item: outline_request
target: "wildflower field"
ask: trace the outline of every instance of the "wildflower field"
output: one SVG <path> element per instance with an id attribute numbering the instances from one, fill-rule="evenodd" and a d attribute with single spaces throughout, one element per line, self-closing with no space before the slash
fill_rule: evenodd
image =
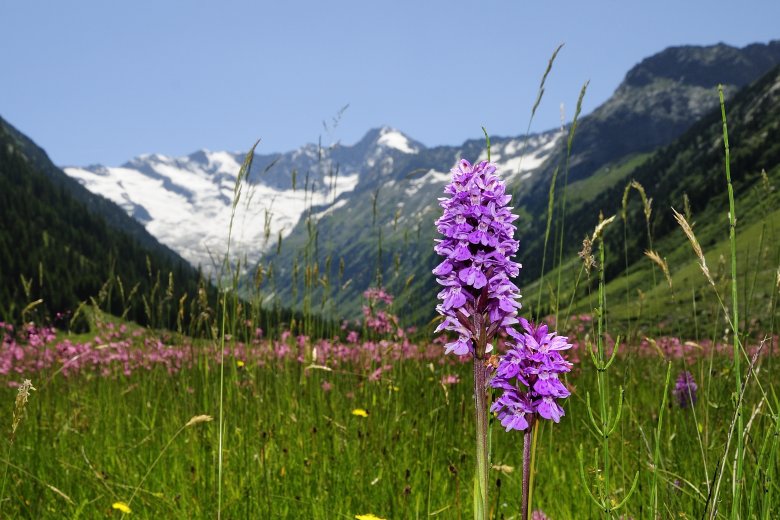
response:
<path id="1" fill-rule="evenodd" d="M 230 346 L 225 361 L 222 516 L 226 518 L 348 518 L 371 513 L 380 518 L 467 518 L 471 517 L 474 419 L 470 363 L 442 355 L 443 345 L 394 340 L 316 340 L 288 335 L 277 340 L 260 338 Z M 218 410 L 218 363 L 209 345 L 170 337 L 165 343 L 156 332 L 105 322 L 91 336 L 71 337 L 46 328 L 4 332 L 2 370 L 7 382 L 31 377 L 35 388 L 5 453 L 4 516 L 23 518 L 88 518 L 122 516 L 114 504 L 126 504 L 136 518 L 204 518 L 217 516 L 218 432 L 214 421 L 186 425 L 192 418 Z M 650 518 L 655 506 L 661 518 L 694 517 L 703 509 L 715 470 L 724 463 L 723 450 L 733 416 L 732 387 L 721 383 L 733 374 L 727 344 L 683 344 L 677 338 L 661 338 L 624 347 L 609 371 L 612 400 L 625 390 L 620 424 L 610 439 L 610 500 L 627 493 L 638 470 L 637 488 L 620 514 L 636 518 Z M 576 365 L 566 383 L 572 392 L 561 424 L 541 423 L 537 436 L 533 506 L 551 518 L 599 518 L 601 513 L 585 492 L 585 485 L 598 495 L 604 491 L 605 475 L 585 401 L 597 391 L 596 370 L 581 359 L 590 320 L 578 320 L 571 357 Z M 744 506 L 759 512 L 776 510 L 777 424 L 764 408 L 760 387 L 750 384 L 744 397 L 751 472 L 745 477 Z M 488 497 L 492 518 L 518 518 L 521 495 L 522 434 L 506 434 L 493 419 Z M 9 415 L 18 389 L 6 386 L 2 393 Z M 674 379 L 687 372 L 699 385 L 689 391 Z M 757 363 L 771 370 L 767 343 Z M 583 457 L 584 484 L 580 472 L 578 457 Z"/>
<path id="2" fill-rule="evenodd" d="M 777 518 L 780 514 L 780 402 L 776 389 L 778 356 L 777 315 L 780 279 L 775 181 L 777 168 L 734 198 L 725 106 L 721 90 L 723 175 L 718 181 L 726 194 L 719 221 L 706 212 L 697 228 L 689 211 L 664 210 L 674 222 L 676 235 L 652 246 L 652 199 L 635 179 L 625 184 L 621 215 L 596 215 L 578 255 L 564 256 L 565 185 L 562 205 L 553 176 L 544 239 L 544 257 L 525 259 L 511 194 L 490 157 L 490 140 L 485 130 L 487 160 L 457 162 L 436 206 L 435 237 L 427 244 L 437 260 L 424 267 L 432 289 L 429 321 L 412 326 L 405 314 L 411 303 L 391 295 L 381 276 L 362 292 L 362 319 L 351 321 L 317 312 L 317 299 L 330 282 L 318 277 L 316 252 L 301 269 L 306 292 L 287 308 L 264 300 L 260 286 L 242 280 L 241 261 L 230 258 L 232 216 L 222 271 L 212 286 L 203 279 L 197 294 L 176 301 L 171 274 L 167 291 L 158 272 L 148 294 L 127 296 L 118 275 L 107 281 L 100 293 L 67 314 L 46 318 L 32 295 L 19 320 L 0 322 L 0 401 L 7 408 L 2 423 L 0 509 L 1 518 L 232 518 L 397 519 L 417 518 L 536 519 Z M 648 233 L 643 265 L 609 274 L 608 255 L 628 256 L 627 199 L 638 192 Z M 233 189 L 234 216 L 254 153 L 250 150 Z M 541 265 L 538 279 L 523 281 L 521 263 Z M 143 310 L 145 326 L 129 319 L 133 300 Z M 745 227 L 736 226 L 743 207 L 750 216 Z M 567 139 L 569 148 L 576 132 L 576 114 Z M 771 206 L 758 213 L 758 199 Z M 382 234 L 377 239 L 381 265 Z"/>

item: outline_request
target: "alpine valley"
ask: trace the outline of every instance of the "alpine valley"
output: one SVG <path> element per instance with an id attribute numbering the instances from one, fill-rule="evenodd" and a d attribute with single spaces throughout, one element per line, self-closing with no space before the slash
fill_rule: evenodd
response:
<path id="1" fill-rule="evenodd" d="M 463 157 L 475 162 L 487 159 L 485 140 L 475 128 L 475 138 L 458 145 L 429 147 L 393 128 L 372 129 L 356 144 L 309 144 L 282 154 L 256 153 L 243 195 L 234 206 L 234 183 L 246 153 L 203 150 L 178 158 L 154 154 L 139 156 L 120 166 L 95 165 L 63 168 L 67 175 L 121 207 L 159 241 L 193 264 L 213 273 L 226 249 L 228 228 L 233 221 L 231 255 L 246 268 L 247 292 L 256 280 L 263 280 L 262 297 L 290 307 L 305 307 L 333 318 L 358 316 L 364 289 L 380 284 L 399 297 L 406 319 L 423 324 L 432 317 L 436 291 L 430 271 L 437 263 L 432 247 L 435 236 L 434 222 L 441 210 L 436 203 L 455 163 Z M 780 61 L 780 41 L 737 48 L 722 44 L 703 47 L 684 46 L 666 49 L 633 67 L 611 97 L 594 111 L 579 118 L 574 133 L 571 125 L 531 135 L 491 136 L 491 158 L 509 184 L 518 213 L 522 286 L 528 287 L 543 274 L 542 257 L 546 255 L 548 271 L 554 255 L 575 256 L 583 237 L 597 225 L 600 211 L 608 216 L 618 213 L 625 184 L 639 177 L 657 209 L 652 224 L 658 242 L 673 231 L 669 217 L 671 204 L 682 207 L 684 193 L 697 213 L 712 212 L 709 196 L 723 187 L 717 84 L 723 84 L 728 104 L 734 103 L 735 133 L 741 124 L 777 129 L 766 115 L 777 109 L 777 66 Z M 777 180 L 779 159 L 765 138 L 759 143 L 742 143 L 746 149 L 769 151 L 742 164 L 746 171 L 739 182 L 747 182 L 764 168 L 770 181 Z M 612 279 L 642 260 L 649 243 L 639 241 L 629 250 L 616 252 L 608 273 Z M 565 233 L 553 228 L 548 244 L 544 240 L 551 184 L 556 191 L 556 211 L 565 211 Z M 696 153 L 703 157 L 699 166 L 681 170 L 674 161 Z M 751 100 L 764 99 L 765 109 L 750 111 Z M 642 232 L 646 223 L 641 216 L 634 219 Z M 640 215 L 638 207 L 630 206 L 629 214 Z M 667 242 L 671 249 L 680 245 L 677 239 Z"/>

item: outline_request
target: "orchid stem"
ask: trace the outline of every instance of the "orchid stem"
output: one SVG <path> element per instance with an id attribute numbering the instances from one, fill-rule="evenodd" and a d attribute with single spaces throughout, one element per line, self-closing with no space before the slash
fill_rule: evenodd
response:
<path id="1" fill-rule="evenodd" d="M 528 505 L 529 515 L 533 510 L 533 499 L 534 481 L 536 470 L 536 457 L 538 434 L 539 426 L 540 422 L 538 420 L 534 420 L 532 425 L 528 425 L 533 427 L 531 448 L 530 467 L 530 473 L 528 493 Z"/>
<path id="2" fill-rule="evenodd" d="M 533 429 L 537 426 L 534 424 L 533 426 L 529 425 L 524 431 L 523 449 L 522 488 L 521 520 L 528 520 L 529 516 L 529 508 L 531 496 L 531 488 L 530 484 L 532 469 L 532 453 Z"/>
<path id="3" fill-rule="evenodd" d="M 475 357 L 474 362 L 474 383 L 476 423 L 476 469 L 475 480 L 474 513 L 475 520 L 487 520 L 488 500 L 487 494 L 488 484 L 489 457 L 487 440 L 488 424 L 488 404 L 487 381 L 488 370 L 483 360 Z"/>

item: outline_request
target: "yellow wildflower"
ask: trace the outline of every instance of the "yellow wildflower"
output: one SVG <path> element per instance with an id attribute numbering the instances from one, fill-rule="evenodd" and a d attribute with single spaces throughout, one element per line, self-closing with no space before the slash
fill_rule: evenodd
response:
<path id="1" fill-rule="evenodd" d="M 131 509 L 130 509 L 129 505 L 124 502 L 116 502 L 112 504 L 112 508 L 120 511 L 127 514 L 131 513 Z"/>
<path id="2" fill-rule="evenodd" d="M 236 363 L 237 367 L 239 368 L 243 368 L 245 366 L 245 362 L 241 360 L 238 360 Z"/>
<path id="3" fill-rule="evenodd" d="M 370 514 L 360 515 L 355 515 L 356 520 L 385 520 L 385 519 L 369 513 Z"/>
<path id="4" fill-rule="evenodd" d="M 365 409 L 359 408 L 352 410 L 352 415 L 358 416 L 361 417 L 368 417 L 368 413 Z"/>

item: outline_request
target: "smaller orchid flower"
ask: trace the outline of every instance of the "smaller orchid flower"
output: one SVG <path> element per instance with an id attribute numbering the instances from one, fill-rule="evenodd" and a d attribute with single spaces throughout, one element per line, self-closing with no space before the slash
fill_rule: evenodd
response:
<path id="1" fill-rule="evenodd" d="M 697 391 L 698 387 L 691 372 L 687 371 L 682 371 L 678 376 L 673 393 L 676 398 L 677 398 L 680 408 L 687 408 L 695 404 L 697 400 Z"/>

